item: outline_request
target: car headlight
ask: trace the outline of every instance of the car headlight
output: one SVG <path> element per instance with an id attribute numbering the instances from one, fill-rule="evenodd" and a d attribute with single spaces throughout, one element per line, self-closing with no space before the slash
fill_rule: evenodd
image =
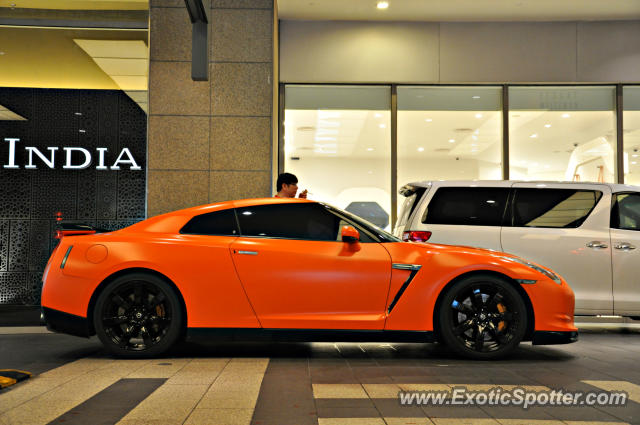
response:
<path id="1" fill-rule="evenodd" d="M 553 273 L 537 265 L 520 258 L 516 257 L 501 257 L 501 258 L 519 263 L 528 267 L 542 274 L 552 280 L 556 283 L 560 285 L 561 281 L 560 277 Z"/>

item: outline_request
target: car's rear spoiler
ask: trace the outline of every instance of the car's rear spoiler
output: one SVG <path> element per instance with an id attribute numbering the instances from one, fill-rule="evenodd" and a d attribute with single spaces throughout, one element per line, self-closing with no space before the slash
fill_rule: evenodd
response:
<path id="1" fill-rule="evenodd" d="M 55 235 L 56 239 L 60 239 L 65 236 L 79 235 L 83 235 L 108 232 L 108 230 L 102 229 L 97 228 L 90 225 L 77 223 L 59 223 L 56 228 L 56 231 Z"/>
<path id="2" fill-rule="evenodd" d="M 55 214 L 56 219 L 56 223 L 55 238 L 59 240 L 66 236 L 71 236 L 92 234 L 108 232 L 109 230 L 99 228 L 86 224 L 78 223 L 62 222 L 62 214 L 59 212 Z"/>
<path id="3" fill-rule="evenodd" d="M 415 186 L 411 184 L 405 184 L 405 185 L 401 187 L 398 191 L 399 194 L 408 197 L 414 194 L 417 190 L 422 189 L 423 189 L 423 187 Z"/>

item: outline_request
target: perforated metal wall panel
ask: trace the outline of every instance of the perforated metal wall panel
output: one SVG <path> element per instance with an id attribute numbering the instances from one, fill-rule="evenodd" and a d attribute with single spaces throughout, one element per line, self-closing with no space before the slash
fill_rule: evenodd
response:
<path id="1" fill-rule="evenodd" d="M 26 121 L 0 121 L 0 304 L 39 305 L 42 273 L 55 242 L 53 236 L 55 227 L 54 214 L 60 210 L 65 220 L 85 223 L 112 230 L 123 228 L 145 218 L 146 156 L 146 113 L 122 91 L 0 88 L 0 104 L 26 119 Z M 141 171 L 129 170 L 129 165 L 124 165 L 121 170 L 95 170 L 98 163 L 97 147 L 106 147 L 105 166 L 111 167 L 124 147 L 129 149 Z M 80 170 L 63 170 L 66 157 L 63 147 L 83 147 L 92 154 L 92 163 L 88 168 Z M 34 146 L 48 158 L 50 154 L 46 147 L 59 147 L 55 154 L 55 168 L 51 169 L 34 154 L 33 162 L 37 169 L 25 169 L 29 159 L 25 146 Z M 17 138 L 15 161 L 20 169 L 7 169 L 3 167 L 9 160 L 9 144 L 4 138 Z M 82 156 L 75 152 L 72 157 L 74 164 L 82 163 Z"/>

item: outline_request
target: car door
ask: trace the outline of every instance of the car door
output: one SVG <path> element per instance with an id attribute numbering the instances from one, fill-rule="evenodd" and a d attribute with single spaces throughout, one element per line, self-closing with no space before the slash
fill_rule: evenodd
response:
<path id="1" fill-rule="evenodd" d="M 575 294 L 575 314 L 613 314 L 611 254 L 610 239 L 608 226 L 610 211 L 611 190 L 607 185 L 571 184 L 514 183 L 510 209 L 510 223 L 505 224 L 501 232 L 501 238 L 503 250 L 550 268 L 559 274 L 569 283 Z"/>
<path id="2" fill-rule="evenodd" d="M 640 315 L 640 193 L 636 192 L 614 193 L 611 218 L 611 240 L 612 248 L 614 313 L 618 315 L 631 315 L 636 316 Z"/>
<path id="3" fill-rule="evenodd" d="M 353 243 L 342 242 L 340 232 L 343 224 L 352 224 L 333 213 L 321 204 L 306 202 L 294 202 L 244 207 L 236 209 L 242 235 L 231 244 L 232 257 L 238 274 L 262 326 L 268 328 L 367 329 L 382 329 L 384 325 L 386 301 L 390 284 L 391 264 L 390 256 L 382 245 L 360 228 L 360 241 Z"/>

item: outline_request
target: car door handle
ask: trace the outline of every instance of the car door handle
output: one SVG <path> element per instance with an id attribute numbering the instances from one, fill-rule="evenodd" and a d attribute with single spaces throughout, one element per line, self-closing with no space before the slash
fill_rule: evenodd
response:
<path id="1" fill-rule="evenodd" d="M 238 250 L 237 252 L 238 254 L 251 255 L 258 255 L 258 252 L 256 251 Z"/>
<path id="2" fill-rule="evenodd" d="M 615 249 L 626 251 L 634 250 L 636 248 L 635 246 L 631 244 L 626 242 L 623 242 L 616 245 L 615 244 Z"/>
<path id="3" fill-rule="evenodd" d="M 587 242 L 586 246 L 593 249 L 604 249 L 608 247 L 608 245 L 602 242 L 598 241 L 593 241 L 588 243 Z"/>

